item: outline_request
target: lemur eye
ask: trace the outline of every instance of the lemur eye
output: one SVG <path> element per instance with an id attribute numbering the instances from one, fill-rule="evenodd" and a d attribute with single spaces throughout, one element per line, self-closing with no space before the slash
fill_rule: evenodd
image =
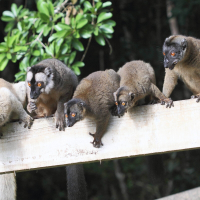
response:
<path id="1" fill-rule="evenodd" d="M 115 102 L 115 105 L 118 105 L 118 102 Z"/>
<path id="2" fill-rule="evenodd" d="M 165 56 L 165 52 L 163 52 L 164 57 Z"/>
<path id="3" fill-rule="evenodd" d="M 65 117 L 68 118 L 68 116 L 69 115 L 65 114 Z"/>
<path id="4" fill-rule="evenodd" d="M 41 83 L 37 83 L 37 86 L 40 87 L 41 87 L 42 84 Z"/>
<path id="5" fill-rule="evenodd" d="M 123 105 L 121 106 L 125 106 L 125 102 L 120 103 Z"/>
<path id="6" fill-rule="evenodd" d="M 77 115 L 74 113 L 72 113 L 71 116 L 74 117 Z"/>
<path id="7" fill-rule="evenodd" d="M 171 52 L 171 56 L 175 56 L 175 52 Z"/>
<path id="8" fill-rule="evenodd" d="M 29 81 L 28 84 L 29 88 L 31 85 L 31 83 Z"/>

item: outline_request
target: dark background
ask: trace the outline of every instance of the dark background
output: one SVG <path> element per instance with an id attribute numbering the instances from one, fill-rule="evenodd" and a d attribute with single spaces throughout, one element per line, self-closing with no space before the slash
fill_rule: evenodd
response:
<path id="1" fill-rule="evenodd" d="M 84 164 L 89 200 L 149 200 L 161 197 L 196 187 L 200 186 L 200 167 L 199 150 L 176 152 L 162 155 L 163 164 L 160 164 L 160 157 L 157 158 L 156 169 L 151 166 L 152 157 L 141 157 L 96 163 Z M 133 60 L 143 60 L 150 63 L 154 68 L 156 75 L 158 88 L 162 89 L 164 77 L 164 72 L 162 50 L 162 45 L 166 37 L 173 33 L 173 27 L 171 27 L 167 15 L 166 0 L 112 0 L 112 6 L 113 18 L 116 22 L 115 32 L 110 42 L 114 51 L 109 55 L 109 46 L 101 47 L 92 39 L 91 45 L 84 61 L 86 66 L 81 69 L 81 74 L 80 79 L 95 71 L 110 68 L 117 70 L 128 61 Z M 43 170 L 17 173 L 17 189 L 18 200 L 47 200 L 51 199 L 60 200 L 66 199 L 66 188 L 65 167 L 60 168 L 48 169 Z M 171 2 L 175 5 L 172 12 L 177 21 L 178 33 L 195 37 L 200 38 L 200 0 L 175 0 Z M 191 94 L 183 84 L 179 82 L 172 95 L 172 100 L 180 100 L 190 98 Z M 0 73 L 0 77 L 12 82 L 14 79 L 14 74 L 18 72 L 18 64 L 9 63 L 5 70 Z M 13 2 L 19 5 L 25 5 L 25 0 L 0 0 L 0 14 L 5 10 L 10 10 L 10 7 Z M 0 40 L 3 41 L 5 23 L 0 20 Z M 27 7 L 31 10 L 35 10 L 35 1 L 26 1 Z M 86 45 L 87 41 L 82 41 Z"/>

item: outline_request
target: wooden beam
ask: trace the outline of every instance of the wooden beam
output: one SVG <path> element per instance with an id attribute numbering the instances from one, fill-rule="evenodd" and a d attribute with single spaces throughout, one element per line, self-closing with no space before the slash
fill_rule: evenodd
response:
<path id="1" fill-rule="evenodd" d="M 162 198 L 156 199 L 159 200 L 192 200 L 190 199 L 195 200 L 199 200 L 200 198 L 200 187 L 199 187 L 189 190 L 179 193 L 172 195 Z"/>
<path id="2" fill-rule="evenodd" d="M 175 107 L 168 109 L 159 104 L 135 107 L 122 118 L 112 117 L 107 132 L 103 137 L 102 141 L 104 146 L 98 149 L 93 147 L 90 143 L 93 139 L 88 133 L 95 133 L 95 124 L 89 120 L 84 120 L 61 132 L 55 129 L 55 125 L 54 118 L 42 119 L 35 120 L 33 125 L 30 130 L 23 128 L 23 124 L 11 123 L 3 127 L 4 136 L 0 141 L 0 174 L 6 172 L 31 170 L 50 167 L 63 166 L 68 164 L 90 162 L 144 155 L 161 153 L 184 150 L 200 148 L 200 136 L 199 132 L 200 128 L 200 103 L 196 103 L 195 100 L 174 101 Z"/>

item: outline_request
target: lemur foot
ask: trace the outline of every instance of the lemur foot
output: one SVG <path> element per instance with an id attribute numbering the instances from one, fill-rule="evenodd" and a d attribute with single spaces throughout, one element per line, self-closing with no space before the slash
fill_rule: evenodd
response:
<path id="1" fill-rule="evenodd" d="M 66 125 L 65 117 L 64 114 L 58 114 L 56 111 L 55 115 L 56 123 L 56 128 L 60 129 L 58 130 L 61 131 L 65 131 Z"/>
<path id="2" fill-rule="evenodd" d="M 89 133 L 89 136 L 90 134 L 93 138 L 94 136 L 94 138 L 93 142 L 91 142 L 95 148 L 101 148 L 99 147 L 103 146 L 103 144 L 101 140 L 102 139 L 99 139 L 95 138 L 95 136 L 96 134 Z"/>
<path id="3" fill-rule="evenodd" d="M 170 98 L 167 98 L 159 100 L 161 101 L 161 105 L 165 105 L 166 103 L 166 108 L 170 107 L 168 108 L 174 107 L 173 100 Z"/>
<path id="4" fill-rule="evenodd" d="M 200 94 L 195 94 L 197 95 L 192 95 L 191 97 L 192 99 L 197 98 L 196 102 L 198 103 L 200 100 Z"/>
<path id="5" fill-rule="evenodd" d="M 159 103 L 159 101 L 154 99 L 152 100 L 147 104 L 153 105 Z"/>
<path id="6" fill-rule="evenodd" d="M 20 119 L 19 122 L 20 123 L 24 122 L 25 124 L 24 123 L 24 128 L 28 127 L 28 129 L 30 129 L 33 123 L 34 119 L 30 116 L 27 114 L 24 118 Z"/>

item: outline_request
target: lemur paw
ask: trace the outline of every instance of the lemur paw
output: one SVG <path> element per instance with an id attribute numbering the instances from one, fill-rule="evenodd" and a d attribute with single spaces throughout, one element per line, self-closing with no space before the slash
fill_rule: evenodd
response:
<path id="1" fill-rule="evenodd" d="M 192 99 L 197 98 L 196 102 L 198 103 L 200 100 L 200 94 L 196 94 L 198 95 L 192 95 L 191 97 Z"/>
<path id="2" fill-rule="evenodd" d="M 36 103 L 31 101 L 30 103 L 29 101 L 29 105 L 28 103 L 27 109 L 29 113 L 33 113 L 37 108 Z"/>
<path id="3" fill-rule="evenodd" d="M 88 134 L 94 137 L 94 138 L 93 142 L 91 142 L 95 148 L 101 148 L 99 147 L 103 146 L 103 144 L 101 140 L 102 139 L 99 139 L 95 138 L 95 134 L 90 133 Z"/>
<path id="4" fill-rule="evenodd" d="M 24 128 L 28 127 L 28 129 L 30 129 L 32 125 L 34 120 L 31 116 L 27 114 L 24 118 L 20 119 L 19 123 L 20 123 L 24 122 L 25 124 L 24 123 Z"/>
<path id="5" fill-rule="evenodd" d="M 174 107 L 173 100 L 170 98 L 166 98 L 161 100 L 161 105 L 165 105 L 166 103 L 166 108 L 170 107 L 168 108 Z"/>
<path id="6" fill-rule="evenodd" d="M 66 125 L 65 117 L 63 113 L 62 114 L 58 114 L 56 111 L 55 115 L 56 123 L 56 128 L 59 128 L 59 131 L 63 131 L 61 130 L 65 131 Z"/>

